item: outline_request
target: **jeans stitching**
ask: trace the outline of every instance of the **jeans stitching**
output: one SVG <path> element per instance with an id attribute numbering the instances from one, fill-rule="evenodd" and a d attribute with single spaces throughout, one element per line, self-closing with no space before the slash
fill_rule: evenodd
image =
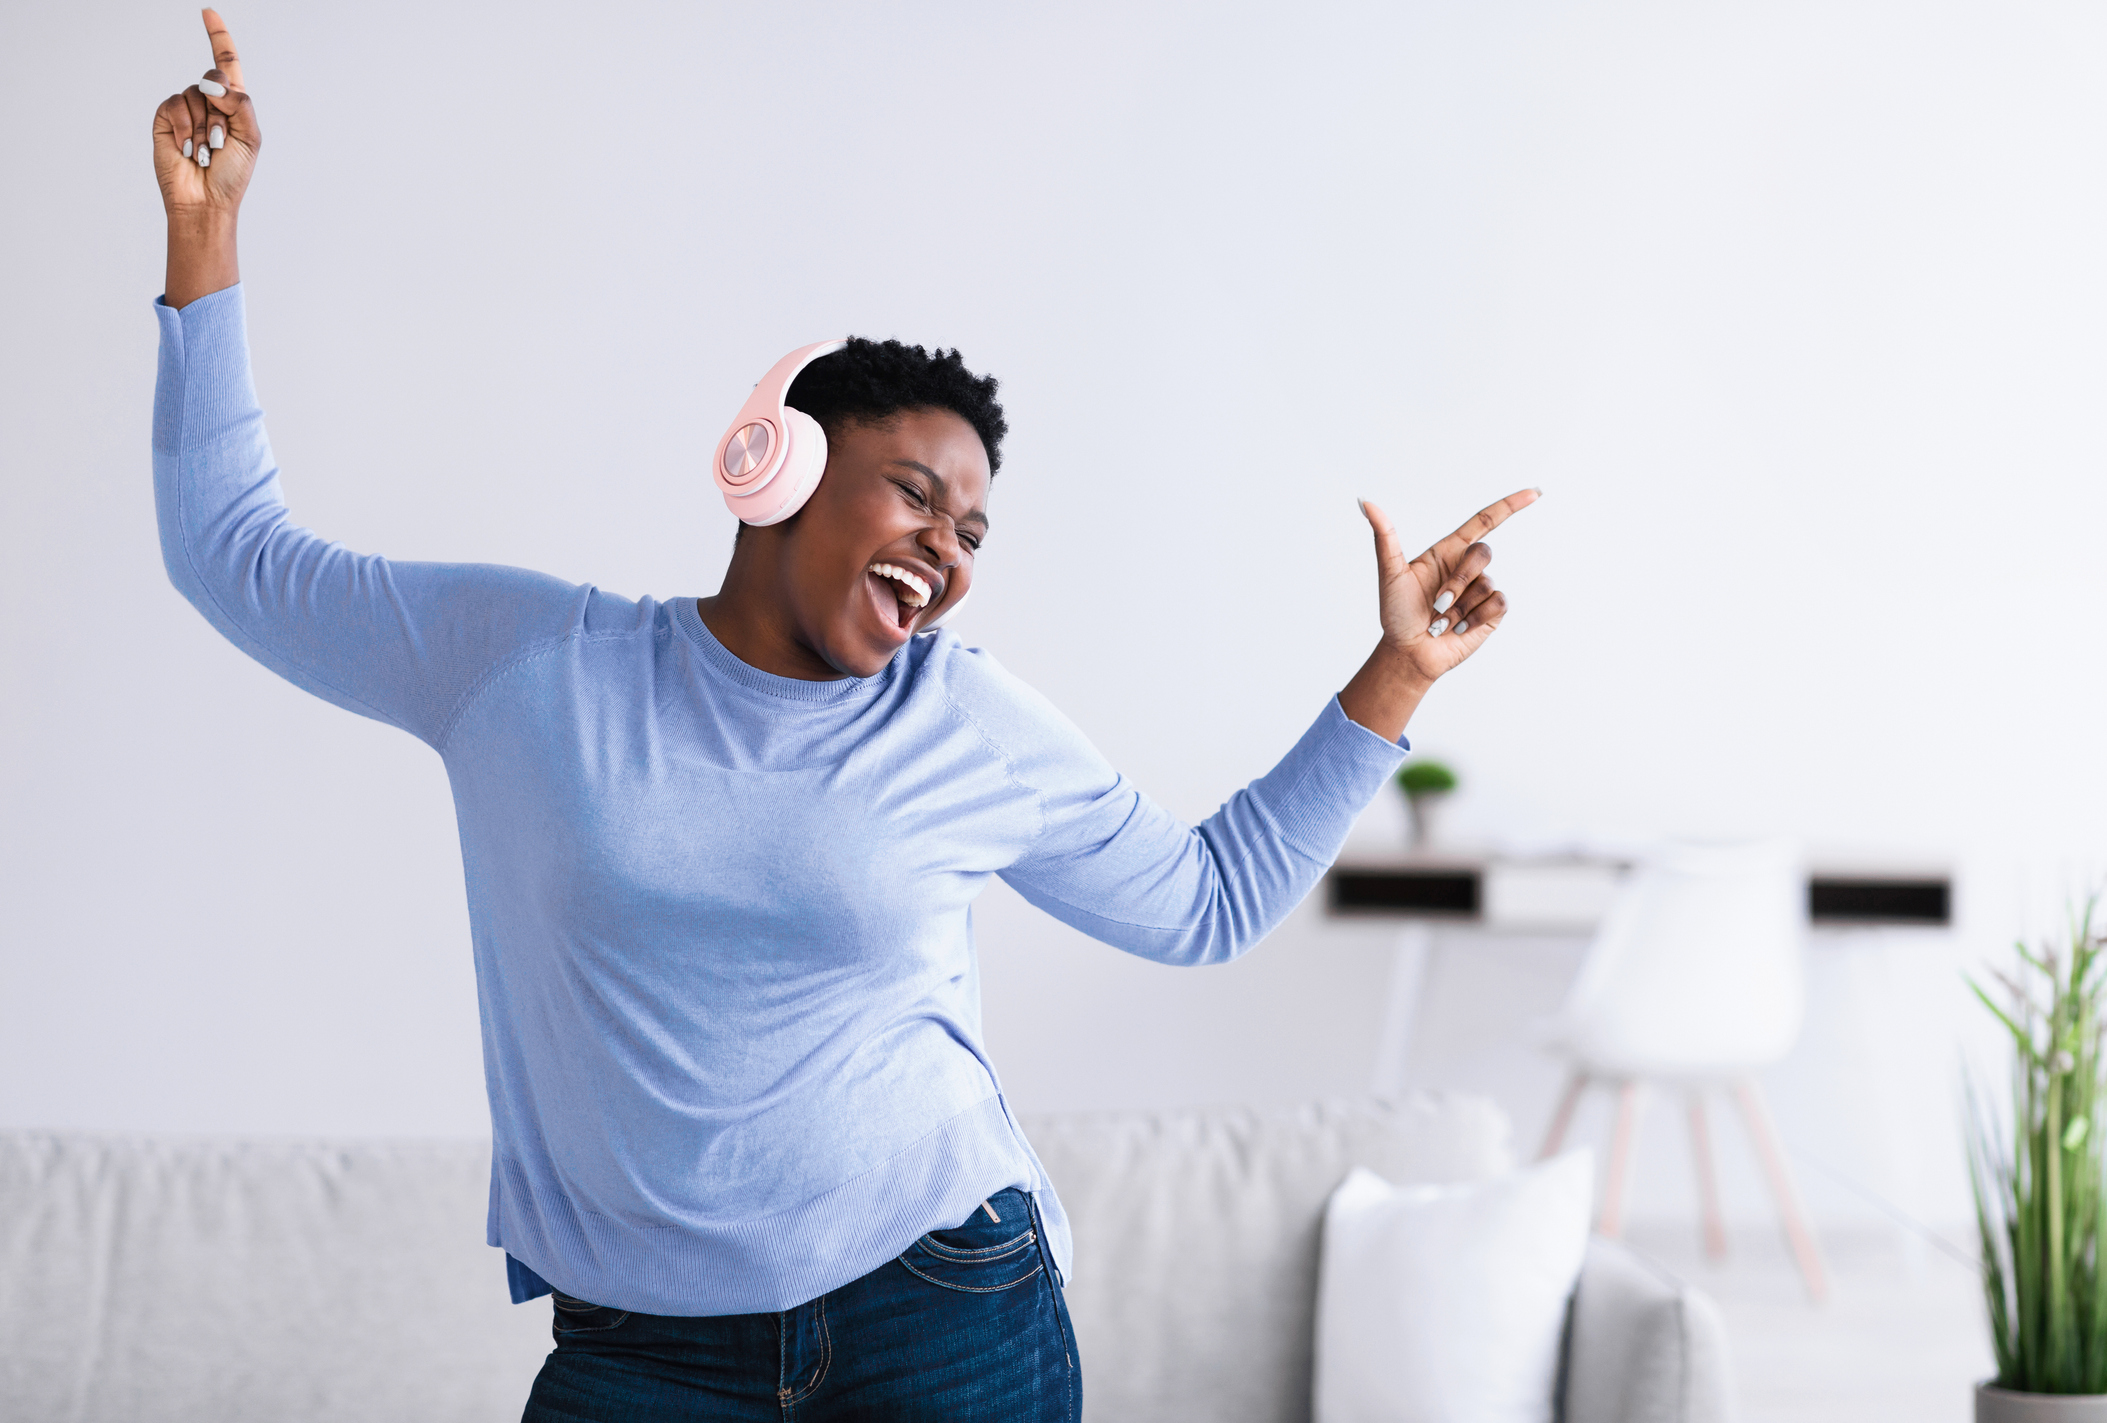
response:
<path id="1" fill-rule="evenodd" d="M 789 1333 L 788 1324 L 790 1311 L 781 1311 L 776 1314 L 779 1352 L 778 1385 L 777 1395 L 783 1420 L 788 1423 L 792 1416 L 792 1390 L 787 1387 L 788 1337 Z"/>
<path id="2" fill-rule="evenodd" d="M 809 1384 L 786 1402 L 786 1407 L 803 1401 L 814 1393 L 824 1380 L 831 1363 L 831 1334 L 827 1323 L 824 1304 L 825 1296 L 821 1296 L 816 1305 L 821 1347 L 821 1359 L 817 1371 Z"/>
<path id="3" fill-rule="evenodd" d="M 934 1239 L 933 1234 L 926 1234 L 916 1242 L 932 1254 L 946 1259 L 961 1262 L 994 1260 L 1029 1249 L 1037 1240 L 1036 1231 L 1029 1231 L 999 1245 L 970 1250 L 946 1245 Z"/>
<path id="4" fill-rule="evenodd" d="M 1077 1352 L 1071 1329 L 1072 1321 L 1065 1316 L 1058 1273 L 1053 1264 L 1050 1244 L 1041 1233 L 1040 1251 L 1057 1329 L 1062 1338 L 1066 1365 L 1064 1395 L 1064 1410 L 1072 1420 L 1078 1416 L 1077 1402 L 1074 1396 L 1078 1373 Z M 1043 1225 L 1035 1193 L 1029 1200 L 1029 1208 L 1035 1228 Z"/>
<path id="5" fill-rule="evenodd" d="M 582 1326 L 566 1327 L 552 1320 L 552 1331 L 559 1336 L 596 1332 L 605 1332 L 618 1328 L 627 1321 L 631 1312 L 622 1311 L 609 1323 L 597 1326 Z M 594 1308 L 604 1308 L 599 1305 Z"/>
<path id="6" fill-rule="evenodd" d="M 999 1286 L 979 1287 L 950 1283 L 936 1278 L 917 1268 L 903 1256 L 898 1259 L 902 1266 L 918 1277 L 936 1286 L 961 1292 L 976 1293 L 992 1293 L 1005 1291 L 1025 1282 L 1042 1272 L 1045 1268 L 1043 1260 L 1034 1264 L 1032 1270 Z"/>
<path id="7" fill-rule="evenodd" d="M 1075 1398 L 1076 1370 L 1073 1354 L 1069 1352 L 1064 1362 L 1068 1365 L 1064 1370 L 1064 1403 L 1063 1412 L 1065 1420 L 1075 1420 L 1078 1415 Z M 1060 1328 L 1060 1307 L 1058 1293 L 1059 1286 L 1049 1276 L 1048 1285 L 1053 1295 L 1057 1328 Z M 1062 1327 L 1063 1343 L 1067 1343 L 1066 1330 Z"/>

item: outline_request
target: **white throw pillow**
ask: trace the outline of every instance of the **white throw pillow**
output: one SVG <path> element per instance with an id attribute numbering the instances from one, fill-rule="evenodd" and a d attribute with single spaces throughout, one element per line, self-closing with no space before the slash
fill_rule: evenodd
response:
<path id="1" fill-rule="evenodd" d="M 1315 1342 L 1315 1419 L 1325 1423 L 1550 1423 L 1567 1302 L 1579 1276 L 1588 1236 L 1593 1184 L 1592 1153 L 1577 1151 L 1489 1182 L 1456 1186 L 1394 1187 L 1364 1168 L 1356 1168 L 1332 1194 L 1325 1215 Z"/>

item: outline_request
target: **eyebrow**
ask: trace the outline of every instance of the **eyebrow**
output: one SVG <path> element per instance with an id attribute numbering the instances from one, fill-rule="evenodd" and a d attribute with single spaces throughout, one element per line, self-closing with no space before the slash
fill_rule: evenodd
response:
<path id="1" fill-rule="evenodd" d="M 910 468 L 929 478 L 935 492 L 939 498 L 947 497 L 949 491 L 947 483 L 935 470 L 918 461 L 903 458 L 893 460 L 893 464 Z M 962 516 L 959 522 L 974 522 L 984 530 L 990 527 L 990 522 L 984 510 L 974 510 Z"/>

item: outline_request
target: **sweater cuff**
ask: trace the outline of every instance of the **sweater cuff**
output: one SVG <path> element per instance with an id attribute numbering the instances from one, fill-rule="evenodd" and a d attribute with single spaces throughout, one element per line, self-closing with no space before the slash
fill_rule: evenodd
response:
<path id="1" fill-rule="evenodd" d="M 1402 736 L 1393 744 L 1348 717 L 1335 696 L 1273 773 L 1289 790 L 1271 809 L 1283 836 L 1303 851 L 1327 862 L 1336 855 L 1355 819 L 1394 774 L 1410 747 Z"/>
<path id="2" fill-rule="evenodd" d="M 176 309 L 157 296 L 154 307 L 160 330 L 160 349 L 153 433 L 156 453 L 177 455 L 209 443 L 253 416 L 257 408 L 247 348 L 243 288 L 238 283 Z"/>

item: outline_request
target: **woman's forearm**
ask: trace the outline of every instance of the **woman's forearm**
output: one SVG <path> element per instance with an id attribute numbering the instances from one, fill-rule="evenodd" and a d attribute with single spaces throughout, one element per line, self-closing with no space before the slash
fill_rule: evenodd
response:
<path id="1" fill-rule="evenodd" d="M 237 216 L 234 211 L 207 210 L 169 213 L 164 300 L 168 306 L 179 309 L 200 298 L 239 283 L 236 234 Z"/>
<path id="2" fill-rule="evenodd" d="M 1382 641 L 1338 696 L 1341 708 L 1351 720 L 1389 741 L 1397 742 L 1431 684 L 1415 667 L 1410 658 Z"/>

